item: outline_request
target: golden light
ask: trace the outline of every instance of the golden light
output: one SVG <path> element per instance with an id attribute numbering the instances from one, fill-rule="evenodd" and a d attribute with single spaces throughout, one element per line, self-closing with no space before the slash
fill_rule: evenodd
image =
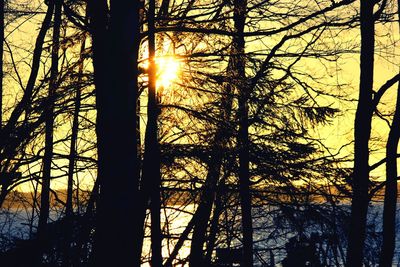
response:
<path id="1" fill-rule="evenodd" d="M 182 65 L 182 58 L 177 57 L 175 54 L 175 49 L 170 41 L 162 41 L 162 47 L 158 46 L 156 52 L 155 60 L 157 71 L 156 85 L 158 90 L 158 94 L 166 94 L 169 90 L 174 81 L 178 80 L 180 70 Z M 146 40 L 141 46 L 139 66 L 143 71 L 144 74 L 148 70 L 149 66 L 149 54 L 148 43 Z"/>
<path id="2" fill-rule="evenodd" d="M 180 67 L 180 63 L 178 59 L 172 56 L 167 56 L 169 57 L 160 57 L 155 59 L 158 71 L 157 72 L 157 87 L 162 87 L 166 89 L 171 86 L 171 85 L 175 79 L 176 80 L 178 77 Z"/>

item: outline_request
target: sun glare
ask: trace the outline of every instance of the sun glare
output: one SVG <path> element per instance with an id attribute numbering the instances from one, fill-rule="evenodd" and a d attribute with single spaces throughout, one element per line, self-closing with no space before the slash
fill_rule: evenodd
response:
<path id="1" fill-rule="evenodd" d="M 170 56 L 168 57 L 164 57 L 156 58 L 156 62 L 158 70 L 157 77 L 157 86 L 166 89 L 174 82 L 172 81 L 177 80 L 180 67 L 180 62 L 174 57 Z"/>
<path id="2" fill-rule="evenodd" d="M 158 48 L 155 58 L 155 62 L 157 67 L 157 81 L 156 79 L 157 88 L 160 90 L 159 93 L 168 91 L 173 83 L 179 78 L 179 74 L 181 67 L 182 59 L 174 55 L 175 51 L 172 47 L 171 42 L 164 41 L 162 47 Z M 144 70 L 148 70 L 149 66 L 149 53 L 148 44 L 146 41 L 141 47 L 141 56 L 140 67 Z"/>

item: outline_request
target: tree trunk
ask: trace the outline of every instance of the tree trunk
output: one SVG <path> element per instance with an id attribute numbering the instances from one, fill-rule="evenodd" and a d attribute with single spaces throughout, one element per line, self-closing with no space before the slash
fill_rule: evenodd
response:
<path id="1" fill-rule="evenodd" d="M 74 212 L 73 205 L 73 185 L 74 179 L 73 179 L 75 167 L 76 159 L 77 140 L 78 136 L 79 126 L 79 115 L 81 104 L 81 90 L 80 86 L 81 78 L 83 73 L 84 59 L 83 55 L 85 48 L 86 37 L 83 37 L 81 42 L 80 55 L 80 59 L 78 73 L 78 85 L 76 89 L 75 96 L 75 108 L 73 116 L 71 139 L 70 151 L 69 156 L 67 188 L 66 211 L 65 210 L 66 224 L 65 244 L 64 253 L 64 258 L 63 262 L 64 266 L 70 266 L 72 257 L 70 248 L 72 239 L 73 231 L 73 216 Z M 79 188 L 77 188 L 77 194 L 79 194 Z"/>
<path id="2" fill-rule="evenodd" d="M 380 267 L 391 267 L 395 248 L 396 226 L 396 215 L 397 193 L 397 149 L 399 141 L 400 131 L 400 85 L 399 87 L 397 97 L 396 108 L 389 134 L 388 140 L 386 146 L 386 180 L 384 201 L 383 220 L 383 243 L 380 256 Z"/>
<path id="3" fill-rule="evenodd" d="M 49 218 L 50 204 L 50 191 L 51 167 L 53 156 L 53 141 L 54 115 L 54 105 L 57 86 L 58 72 L 58 59 L 60 43 L 60 34 L 61 18 L 62 0 L 55 0 L 48 5 L 54 4 L 55 13 L 54 14 L 54 20 L 52 42 L 51 61 L 51 65 L 49 87 L 47 99 L 47 103 L 45 111 L 46 115 L 45 122 L 45 149 L 43 161 L 42 188 L 41 186 L 40 209 L 38 227 L 37 231 L 39 240 L 43 241 L 45 237 L 46 233 L 47 222 Z"/>
<path id="4" fill-rule="evenodd" d="M 67 189 L 66 212 L 66 216 L 73 216 L 73 178 L 75 166 L 77 145 L 77 141 L 79 128 L 79 115 L 81 104 L 81 92 L 82 88 L 80 88 L 80 84 L 82 79 L 84 63 L 84 58 L 83 54 L 85 49 L 86 37 L 84 36 L 81 41 L 80 56 L 78 70 L 78 86 L 75 93 L 75 107 L 73 117 L 71 139 L 69 158 L 68 173 Z"/>
<path id="5" fill-rule="evenodd" d="M 398 87 L 395 111 L 386 146 L 386 179 L 383 216 L 383 243 L 380 256 L 380 267 L 391 267 L 393 259 L 396 243 L 396 214 L 397 196 L 398 192 L 397 187 L 397 151 L 400 135 L 400 82 L 398 82 Z M 400 17 L 400 0 L 397 1 L 398 15 Z M 400 27 L 400 20 L 399 25 Z"/>
<path id="6" fill-rule="evenodd" d="M 371 123 L 373 111 L 372 108 L 373 71 L 374 67 L 374 22 L 373 13 L 374 1 L 361 1 L 361 9 L 360 14 L 361 18 L 361 44 L 360 67 L 361 71 L 360 80 L 359 99 L 356 113 L 354 131 L 354 158 L 353 181 L 353 191 L 348 241 L 347 259 L 346 266 L 351 267 L 361 267 L 363 262 L 363 251 L 366 234 L 366 223 L 369 200 L 368 195 L 369 171 L 369 142 L 371 131 Z"/>
<path id="7" fill-rule="evenodd" d="M 380 256 L 380 267 L 391 267 L 393 259 L 396 243 L 396 214 L 397 196 L 398 192 L 397 187 L 397 151 L 400 135 L 400 81 L 398 84 L 398 88 L 395 112 L 390 130 L 386 148 L 386 181 L 384 202 L 383 221 L 383 244 Z M 400 16 L 400 0 L 397 0 L 398 16 Z"/>
<path id="8" fill-rule="evenodd" d="M 89 0 L 88 5 L 92 38 L 94 74 L 96 93 L 97 122 L 96 126 L 98 155 L 98 176 L 100 187 L 100 193 L 97 208 L 97 221 L 93 251 L 91 262 L 92 266 L 136 267 L 140 265 L 140 253 L 138 245 L 140 235 L 140 231 L 143 227 L 135 215 L 140 205 L 138 194 L 139 171 L 137 159 L 136 120 L 136 105 L 138 89 L 137 79 L 138 75 L 138 68 L 137 63 L 140 37 L 139 32 L 139 1 L 124 1 L 110 0 L 110 13 L 106 0 Z"/>
<path id="9" fill-rule="evenodd" d="M 234 23 L 236 33 L 234 37 L 235 53 L 234 52 L 236 75 L 235 80 L 238 87 L 239 102 L 238 111 L 239 127 L 238 136 L 239 162 L 239 189 L 241 205 L 242 217 L 243 249 L 242 266 L 250 267 L 253 266 L 253 233 L 251 209 L 250 179 L 249 168 L 249 136 L 248 129 L 249 125 L 248 118 L 248 99 L 250 94 L 246 79 L 245 66 L 245 50 L 244 29 L 246 17 L 246 10 L 247 2 L 244 0 L 234 0 Z"/>
<path id="10" fill-rule="evenodd" d="M 148 80 L 148 88 L 147 123 L 145 135 L 145 146 L 142 181 L 149 185 L 144 188 L 145 190 L 146 198 L 150 198 L 151 230 L 151 266 L 158 267 L 162 267 L 162 252 L 161 243 L 162 243 L 160 214 L 161 210 L 160 195 L 161 178 L 160 167 L 160 150 L 158 140 L 158 128 L 157 123 L 160 110 L 157 101 L 157 87 L 156 83 L 157 75 L 157 68 L 155 60 L 156 53 L 155 28 L 155 0 L 149 0 L 148 23 L 148 39 L 149 57 Z"/>
<path id="11" fill-rule="evenodd" d="M 58 55 L 60 43 L 59 38 L 60 38 L 61 12 L 62 4 L 61 0 L 55 0 L 48 3 L 50 5 L 54 5 L 54 18 L 52 40 L 51 60 L 50 79 L 47 100 L 46 98 L 47 104 L 44 111 L 45 115 L 45 150 L 43 160 L 43 165 L 41 189 L 40 200 L 40 207 L 37 234 L 38 243 L 36 256 L 37 256 L 35 265 L 41 264 L 43 254 L 47 246 L 48 241 L 47 224 L 49 218 L 50 208 L 50 191 L 51 171 L 51 167 L 53 156 L 53 139 L 54 117 L 54 106 L 58 75 Z"/>

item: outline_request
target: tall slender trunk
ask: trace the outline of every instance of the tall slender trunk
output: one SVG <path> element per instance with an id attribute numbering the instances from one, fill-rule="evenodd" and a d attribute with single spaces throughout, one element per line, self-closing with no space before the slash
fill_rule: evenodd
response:
<path id="1" fill-rule="evenodd" d="M 384 201 L 383 220 L 383 243 L 380 256 L 380 267 L 391 267 L 394 254 L 396 231 L 396 215 L 397 193 L 397 150 L 400 134 L 400 84 L 399 86 L 397 96 L 396 108 L 389 134 L 388 140 L 386 146 L 386 180 Z"/>
<path id="2" fill-rule="evenodd" d="M 140 37 L 139 32 L 139 18 L 140 0 L 128 1 L 110 0 L 110 11 L 106 0 L 89 0 L 88 5 L 91 28 L 93 53 L 94 76 L 96 92 L 97 121 L 96 125 L 98 156 L 98 176 L 100 188 L 99 199 L 97 205 L 97 222 L 91 262 L 92 266 L 136 267 L 140 265 L 140 255 L 138 243 L 142 226 L 135 215 L 140 205 L 138 194 L 139 172 L 137 159 L 136 120 L 136 108 L 138 88 L 137 80 L 138 74 L 138 68 L 137 63 Z"/>
<path id="3" fill-rule="evenodd" d="M 398 192 L 397 187 L 397 151 L 400 135 L 400 81 L 398 85 L 397 97 L 395 111 L 386 146 L 386 179 L 383 216 L 383 244 L 380 256 L 380 267 L 388 267 L 392 266 L 393 257 L 396 244 L 396 212 L 397 196 Z M 400 0 L 397 1 L 398 7 L 398 19 L 400 16 Z M 400 27 L 400 20 L 399 25 Z"/>
<path id="4" fill-rule="evenodd" d="M 43 167 L 41 191 L 40 204 L 41 204 L 37 231 L 39 239 L 45 238 L 47 223 L 49 217 L 50 205 L 50 191 L 51 167 L 53 156 L 53 141 L 54 115 L 54 105 L 57 86 L 58 72 L 58 59 L 60 43 L 60 34 L 61 18 L 62 0 L 55 0 L 49 4 L 54 4 L 54 20 L 52 41 L 51 62 L 50 78 L 49 85 L 46 108 L 44 112 L 46 113 L 45 124 L 45 149 L 43 161 Z"/>
<path id="5" fill-rule="evenodd" d="M 64 258 L 63 262 L 64 266 L 70 266 L 72 257 L 71 252 L 71 244 L 73 232 L 73 216 L 74 212 L 73 205 L 73 185 L 74 179 L 73 179 L 76 161 L 77 140 L 78 136 L 79 126 L 79 114 L 81 106 L 81 90 L 80 85 L 82 78 L 84 62 L 84 58 L 83 55 L 85 48 L 86 37 L 84 36 L 81 42 L 79 65 L 78 74 L 78 85 L 76 89 L 75 96 L 75 107 L 73 117 L 71 139 L 68 168 L 67 189 L 66 209 L 65 214 L 66 220 Z M 77 194 L 79 194 L 79 188 L 77 188 Z"/>
<path id="6" fill-rule="evenodd" d="M 359 97 L 355 120 L 354 133 L 354 158 L 353 181 L 353 191 L 350 220 L 346 266 L 351 267 L 361 267 L 363 262 L 363 252 L 366 233 L 366 223 L 369 200 L 368 195 L 369 171 L 369 142 L 371 131 L 371 123 L 373 111 L 372 108 L 372 102 L 374 63 L 374 22 L 373 13 L 374 1 L 366 1 L 362 0 L 360 4 L 361 35 L 360 74 L 360 80 Z"/>
<path id="7" fill-rule="evenodd" d="M 246 79 L 245 66 L 245 46 L 244 31 L 246 16 L 246 10 L 247 2 L 244 0 L 234 0 L 234 23 L 236 33 L 234 37 L 235 52 L 236 79 L 235 80 L 238 87 L 238 93 L 239 97 L 238 110 L 239 127 L 238 136 L 239 160 L 239 188 L 242 216 L 243 249 L 242 266 L 250 267 L 253 266 L 253 233 L 251 209 L 250 179 L 249 166 L 249 134 L 248 129 L 249 125 L 248 118 L 248 99 L 250 94 Z"/>
<path id="8" fill-rule="evenodd" d="M 79 128 L 79 115 L 81 104 L 81 92 L 80 83 L 82 79 L 84 58 L 83 59 L 83 54 L 85 47 L 86 37 L 84 37 L 81 42 L 80 55 L 80 59 L 78 74 L 78 87 L 76 88 L 74 104 L 75 106 L 73 117 L 71 139 L 68 169 L 67 194 L 66 207 L 66 216 L 68 217 L 73 215 L 73 178 L 75 166 L 77 145 L 77 140 Z"/>
<path id="9" fill-rule="evenodd" d="M 50 191 L 51 167 L 53 156 L 53 139 L 54 117 L 54 106 L 58 75 L 58 58 L 60 43 L 61 12 L 62 4 L 61 0 L 56 0 L 49 2 L 49 5 L 54 5 L 54 17 L 52 39 L 50 77 L 46 107 L 44 111 L 45 115 L 45 150 L 43 160 L 43 164 L 42 179 L 40 197 L 40 208 L 37 232 L 38 246 L 34 265 L 39 265 L 42 260 L 42 256 L 48 244 L 47 222 L 48 222 L 50 210 Z"/>
<path id="10" fill-rule="evenodd" d="M 160 214 L 161 210 L 160 195 L 161 178 L 160 167 L 160 150 L 158 140 L 158 128 L 157 123 L 160 110 L 157 101 L 156 83 L 157 69 L 155 58 L 156 47 L 155 34 L 155 0 L 149 0 L 148 23 L 148 41 L 149 57 L 148 80 L 148 91 L 147 122 L 145 136 L 145 147 L 142 179 L 144 183 L 149 184 L 144 189 L 146 194 L 150 199 L 151 229 L 151 265 L 155 267 L 162 267 L 162 254 L 161 243 L 162 243 Z"/>

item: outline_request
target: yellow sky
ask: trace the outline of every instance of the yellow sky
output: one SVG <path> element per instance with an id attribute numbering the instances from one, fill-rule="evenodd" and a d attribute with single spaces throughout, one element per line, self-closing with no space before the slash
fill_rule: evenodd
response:
<path id="1" fill-rule="evenodd" d="M 332 84 L 338 83 L 346 85 L 336 88 L 341 95 L 350 98 L 356 98 L 358 94 L 359 74 L 359 55 L 355 53 L 342 56 L 335 62 L 328 62 L 324 65 L 314 60 L 306 60 L 298 63 L 309 72 L 318 74 L 323 81 Z M 396 74 L 400 65 L 399 56 L 399 32 L 397 23 L 377 27 L 377 46 L 385 48 L 376 51 L 375 75 L 374 79 L 376 89 L 387 80 Z M 356 106 L 356 102 L 338 101 L 333 98 L 320 96 L 319 99 L 343 109 L 342 115 L 334 119 L 330 125 L 317 128 L 315 132 L 324 142 L 327 146 L 332 148 L 334 152 L 342 145 L 348 143 L 352 138 L 353 119 Z M 6 37 L 13 49 L 15 59 L 18 63 L 18 70 L 22 73 L 28 73 L 31 56 L 25 51 L 31 51 L 33 46 L 39 23 L 42 18 L 40 14 L 28 20 L 20 19 L 8 25 L 6 31 L 13 31 Z M 172 57 L 161 57 L 158 59 L 161 71 L 159 83 L 165 88 L 170 88 L 173 80 L 180 78 L 180 63 Z M 8 76 L 5 79 L 5 106 L 12 106 L 20 90 L 15 80 Z M 270 47 L 279 40 L 280 37 L 255 40 L 250 37 L 251 43 L 246 48 L 248 52 L 263 50 L 266 46 Z M 373 135 L 385 139 L 388 127 L 379 120 L 374 120 L 373 129 Z M 385 104 L 382 108 L 390 110 L 394 103 L 395 88 L 392 88 L 382 100 Z M 352 31 L 344 32 L 337 36 L 341 40 L 357 40 L 359 33 L 357 28 Z M 382 149 L 371 156 L 371 163 L 378 161 L 384 156 Z M 91 172 L 81 176 L 88 177 L 88 181 L 93 182 L 95 174 Z M 352 154 L 352 145 L 342 151 L 342 155 Z M 60 152 L 65 153 L 69 147 L 61 146 L 55 148 Z M 66 183 L 60 180 L 58 184 L 54 182 L 55 187 L 64 187 Z M 382 176 L 383 172 L 382 168 L 373 173 L 373 175 Z M 384 145 L 384 141 L 380 143 L 372 142 L 373 147 Z M 27 75 L 22 75 L 22 80 L 26 84 Z M 66 134 L 60 133 L 58 138 L 62 138 Z M 396 43 L 390 47 L 389 43 Z M 60 132 L 65 132 L 60 128 Z M 69 127 L 66 123 L 64 126 Z"/>

